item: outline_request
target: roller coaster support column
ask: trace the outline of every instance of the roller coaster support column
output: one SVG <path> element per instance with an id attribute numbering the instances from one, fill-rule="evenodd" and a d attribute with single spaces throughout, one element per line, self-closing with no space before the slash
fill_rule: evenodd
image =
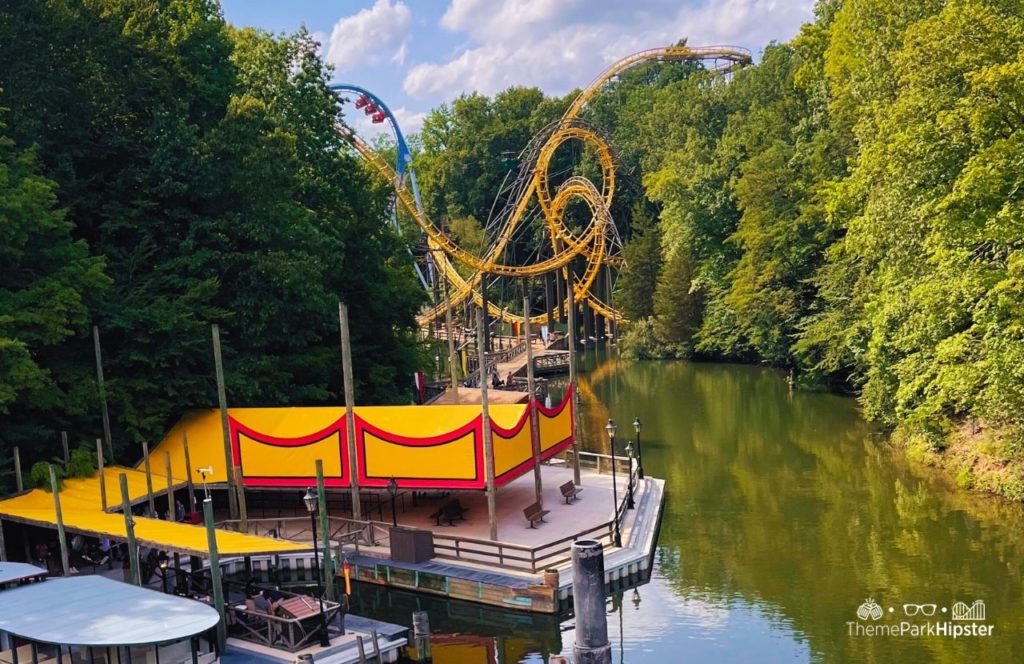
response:
<path id="1" fill-rule="evenodd" d="M 530 416 L 531 447 L 533 455 L 536 502 L 543 507 L 542 488 L 540 435 L 538 414 L 533 352 L 531 332 L 529 298 L 524 296 L 523 303 L 523 326 L 524 340 L 526 345 L 528 390 L 529 394 L 528 405 Z"/>
<path id="2" fill-rule="evenodd" d="M 353 520 L 361 521 L 361 510 L 358 481 L 354 418 L 354 396 L 349 328 L 348 322 L 347 307 L 344 303 L 339 302 L 339 320 L 342 354 L 344 393 L 346 412 L 346 438 L 349 463 L 349 473 Z"/>
<path id="3" fill-rule="evenodd" d="M 578 437 L 580 433 L 579 418 L 576 359 L 576 345 L 575 312 L 576 306 L 572 284 L 572 277 L 571 272 L 567 281 L 567 291 L 568 331 L 567 342 L 569 354 L 569 383 L 572 390 L 573 444 L 573 480 L 575 485 L 580 485 L 579 445 Z"/>
<path id="4" fill-rule="evenodd" d="M 609 308 L 613 306 L 612 298 L 613 292 L 610 267 L 606 264 L 605 267 L 605 282 L 606 290 L 605 301 Z M 617 341 L 618 337 L 618 332 L 617 325 L 614 316 L 606 319 L 607 325 L 607 333 L 610 338 Z"/>
<path id="5" fill-rule="evenodd" d="M 490 422 L 488 400 L 488 368 L 486 362 L 486 354 L 483 349 L 484 343 L 484 329 L 486 325 L 486 306 L 478 314 L 477 339 L 479 362 L 479 377 L 481 394 L 482 418 L 486 490 L 490 536 L 491 541 L 497 541 L 498 537 L 496 514 L 496 508 L 493 437 Z"/>
<path id="6" fill-rule="evenodd" d="M 453 398 L 453 403 L 459 404 L 459 389 L 457 363 L 456 346 L 454 332 L 451 300 L 449 296 L 447 278 L 444 282 L 445 301 L 446 301 L 445 321 L 447 342 L 449 354 L 449 368 L 451 380 L 451 386 Z"/>

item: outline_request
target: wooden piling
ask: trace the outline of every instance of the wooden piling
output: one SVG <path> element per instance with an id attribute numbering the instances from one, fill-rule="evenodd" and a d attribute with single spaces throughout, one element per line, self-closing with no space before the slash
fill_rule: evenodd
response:
<path id="1" fill-rule="evenodd" d="M 219 325 L 212 324 L 212 335 L 218 398 L 220 414 L 225 462 L 225 471 L 228 494 L 230 519 L 238 519 L 239 512 L 233 470 L 234 465 L 231 448 L 225 384 L 220 339 Z"/>
<path id="2" fill-rule="evenodd" d="M 183 447 L 185 463 L 185 468 L 189 505 L 189 512 L 196 511 L 198 506 L 195 499 L 195 491 L 192 476 L 191 462 L 190 457 L 187 432 L 183 432 Z"/>
<path id="3" fill-rule="evenodd" d="M 346 412 L 346 441 L 349 464 L 350 488 L 353 520 L 362 521 L 358 479 L 354 417 L 354 390 L 352 370 L 351 350 L 348 319 L 347 306 L 339 301 L 339 320 L 340 338 L 342 351 L 343 387 Z"/>
<path id="4" fill-rule="evenodd" d="M 534 463 L 535 497 L 537 502 L 543 507 L 541 465 L 541 449 L 536 391 L 534 362 L 531 332 L 529 297 L 524 297 L 523 304 L 524 308 L 523 321 L 523 327 L 527 358 L 528 403 L 530 422 L 531 445 Z"/>
<path id="5" fill-rule="evenodd" d="M 97 438 L 96 443 L 97 461 L 98 475 L 100 487 L 101 505 L 103 511 L 106 511 L 108 506 L 104 469 L 105 463 L 103 445 L 102 439 Z"/>
<path id="6" fill-rule="evenodd" d="M 496 506 L 494 464 L 493 433 L 491 429 L 488 401 L 488 370 L 484 348 L 485 338 L 483 327 L 486 323 L 486 314 L 482 308 L 478 316 L 477 341 L 479 361 L 479 374 L 481 397 L 486 491 L 490 539 L 495 542 L 498 538 L 498 532 L 496 516 Z"/>
<path id="7" fill-rule="evenodd" d="M 60 434 L 62 444 L 64 459 L 64 463 L 66 469 L 70 462 L 70 452 L 68 435 L 68 431 L 61 431 Z"/>
<path id="8" fill-rule="evenodd" d="M 566 287 L 567 297 L 568 328 L 567 343 L 569 354 L 569 384 L 572 391 L 572 412 L 573 441 L 572 445 L 573 467 L 573 480 L 575 485 L 579 486 L 581 482 L 579 459 L 579 436 L 581 430 L 579 426 L 579 403 L 577 385 L 576 356 L 576 325 L 575 314 L 576 306 L 573 280 L 570 272 Z"/>
<path id="9" fill-rule="evenodd" d="M 150 518 L 159 518 L 158 514 L 155 507 L 151 469 L 149 447 L 147 442 L 143 442 L 144 462 L 144 466 L 146 478 L 149 513 Z"/>
<path id="10" fill-rule="evenodd" d="M 18 446 L 13 446 L 13 457 L 15 470 L 16 484 L 16 489 L 19 494 L 23 492 L 24 488 L 22 470 L 20 460 L 20 451 Z"/>
<path id="11" fill-rule="evenodd" d="M 363 641 L 363 636 L 357 634 L 357 640 L 358 660 L 359 664 L 367 664 L 367 659 L 365 651 L 365 647 Z"/>
<path id="12" fill-rule="evenodd" d="M 212 500 L 206 497 L 203 504 L 204 522 L 207 533 L 212 591 L 214 606 L 220 617 L 216 628 L 218 652 L 224 652 L 226 640 L 226 622 L 224 589 L 223 589 L 214 522 Z"/>
<path id="13" fill-rule="evenodd" d="M 55 504 L 55 513 L 58 537 L 60 549 L 63 574 L 66 578 L 70 573 L 69 554 L 60 501 L 60 488 L 58 484 L 55 470 L 52 464 L 48 464 L 50 482 Z"/>
<path id="14" fill-rule="evenodd" d="M 330 526 L 322 460 L 317 459 L 315 463 L 318 501 L 318 514 L 319 518 L 323 552 L 321 572 L 323 579 L 323 584 L 328 600 L 335 601 L 334 566 L 331 545 Z"/>
<path id="15" fill-rule="evenodd" d="M 94 343 L 94 349 L 96 364 L 97 377 L 100 400 L 104 437 L 110 462 L 114 464 L 114 458 L 110 423 L 102 362 L 101 347 L 98 326 L 93 326 L 92 330 Z"/>
<path id="16" fill-rule="evenodd" d="M 132 583 L 141 586 L 141 576 L 139 565 L 138 547 L 134 531 L 134 521 L 128 489 L 127 478 L 126 474 L 121 473 L 119 477 L 123 514 L 125 521 L 131 579 Z"/>

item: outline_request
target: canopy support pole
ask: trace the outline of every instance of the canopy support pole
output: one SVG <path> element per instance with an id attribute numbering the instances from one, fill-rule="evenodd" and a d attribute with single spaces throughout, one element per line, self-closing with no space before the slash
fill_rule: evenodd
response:
<path id="1" fill-rule="evenodd" d="M 94 345 L 98 386 L 99 391 L 104 438 L 107 447 L 110 460 L 113 464 L 114 458 L 112 444 L 111 430 L 105 386 L 99 333 L 98 326 L 93 326 L 92 330 Z"/>
<path id="2" fill-rule="evenodd" d="M 488 400 L 488 368 L 486 363 L 485 340 L 486 310 L 482 308 L 478 314 L 477 341 L 479 360 L 479 375 L 481 395 L 485 475 L 490 540 L 496 541 L 498 537 L 496 510 L 493 439 L 490 422 Z"/>
<path id="3" fill-rule="evenodd" d="M 192 473 L 190 456 L 188 442 L 187 432 L 183 432 L 183 446 L 187 487 L 189 504 L 189 512 L 197 511 L 197 504 L 195 500 L 195 491 L 191 473 Z"/>
<path id="4" fill-rule="evenodd" d="M 212 336 L 218 397 L 225 459 L 225 472 L 228 492 L 229 508 L 231 519 L 238 519 L 239 511 L 233 473 L 233 460 L 231 451 L 230 432 L 227 409 L 226 392 L 220 340 L 219 324 L 212 324 Z"/>
<path id="5" fill-rule="evenodd" d="M 348 458 L 352 511 L 353 520 L 362 521 L 359 490 L 354 418 L 354 392 L 350 341 L 347 306 L 339 301 L 339 322 L 342 352 L 343 386 L 346 415 L 346 438 Z"/>
<path id="6" fill-rule="evenodd" d="M 70 463 L 70 451 L 68 433 L 67 431 L 61 431 L 60 434 L 62 444 L 64 459 L 64 463 L 66 469 Z"/>
<path id="7" fill-rule="evenodd" d="M 151 470 L 149 447 L 147 442 L 143 442 L 144 463 L 147 487 L 148 505 L 151 518 L 159 518 L 155 508 Z"/>
<path id="8" fill-rule="evenodd" d="M 165 452 L 165 468 L 167 487 L 168 521 L 172 522 L 177 521 L 177 516 L 174 491 L 173 487 L 172 470 L 171 458 L 169 452 Z"/>
<path id="9" fill-rule="evenodd" d="M 20 459 L 20 451 L 18 446 L 13 446 L 13 456 L 16 479 L 16 489 L 19 494 L 24 491 L 22 469 Z"/>
<path id="10" fill-rule="evenodd" d="M 452 306 L 449 294 L 447 277 L 443 277 L 444 285 L 444 296 L 446 301 L 445 320 L 447 342 L 449 354 L 449 366 L 453 399 L 454 405 L 459 403 L 458 371 L 457 367 L 456 346 L 454 336 Z"/>
<path id="11" fill-rule="evenodd" d="M 126 474 L 120 473 L 119 478 L 122 501 L 122 506 L 126 529 L 126 535 L 131 578 L 131 582 L 138 586 L 141 586 L 141 576 L 139 566 L 138 551 L 138 547 L 134 531 L 134 521 L 130 501 Z"/>
<path id="12" fill-rule="evenodd" d="M 225 649 L 226 637 L 226 626 L 225 603 L 214 524 L 213 508 L 211 498 L 205 498 L 203 504 L 204 520 L 208 541 L 212 591 L 214 606 L 220 618 L 216 626 L 217 644 L 218 652 L 223 653 Z"/>
<path id="13" fill-rule="evenodd" d="M 59 542 L 61 553 L 61 560 L 63 571 L 65 577 L 69 576 L 70 570 L 69 555 L 62 514 L 58 484 L 55 470 L 52 464 L 48 464 L 49 473 L 51 488 L 54 498 L 56 522 Z"/>
<path id="14" fill-rule="evenodd" d="M 7 557 L 6 548 L 3 529 L 3 521 L 4 520 L 0 519 L 0 562 L 7 562 L 8 558 Z"/>
<path id="15" fill-rule="evenodd" d="M 106 511 L 108 506 L 104 470 L 105 463 L 103 445 L 102 439 L 96 438 L 97 464 L 100 488 L 101 506 L 103 511 Z"/>
<path id="16" fill-rule="evenodd" d="M 334 568 L 332 552 L 327 501 L 322 460 L 316 459 L 316 468 L 318 506 L 323 554 L 321 571 L 323 578 L 323 582 L 327 597 L 331 601 L 335 601 L 334 592 L 335 585 L 333 582 Z"/>

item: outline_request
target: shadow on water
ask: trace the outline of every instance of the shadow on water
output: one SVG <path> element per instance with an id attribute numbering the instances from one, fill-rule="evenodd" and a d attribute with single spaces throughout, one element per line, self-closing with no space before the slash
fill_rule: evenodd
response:
<path id="1" fill-rule="evenodd" d="M 580 389 L 583 448 L 607 452 L 609 444 L 603 428 L 608 416 L 619 422 L 619 452 L 633 433 L 629 422 L 640 417 L 644 470 L 667 481 L 667 500 L 651 582 L 609 599 L 609 633 L 616 662 L 743 662 L 804 661 L 827 662 L 1024 662 L 1024 610 L 1021 588 L 1024 547 L 1024 513 L 1019 505 L 961 492 L 926 470 L 912 467 L 861 418 L 855 400 L 827 394 L 790 392 L 781 373 L 758 367 L 677 362 L 621 362 L 609 351 L 586 354 Z M 432 632 L 491 642 L 498 659 L 474 659 L 461 650 L 435 650 L 434 662 L 542 662 L 549 653 L 572 650 L 572 622 L 420 597 L 431 616 Z M 917 624 L 926 619 L 904 616 L 904 604 L 936 604 L 935 623 L 956 601 L 984 600 L 993 635 L 956 638 L 938 635 L 876 637 L 850 634 L 851 624 L 858 624 L 857 608 L 869 597 L 886 610 L 874 625 Z M 375 594 L 365 599 L 367 613 L 384 618 L 386 603 L 402 602 L 397 622 L 408 624 L 416 597 L 385 600 Z M 479 644 L 472 657 L 488 652 Z"/>

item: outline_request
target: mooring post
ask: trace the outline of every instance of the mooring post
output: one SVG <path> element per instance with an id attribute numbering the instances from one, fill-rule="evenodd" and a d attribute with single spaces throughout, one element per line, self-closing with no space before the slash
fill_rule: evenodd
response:
<path id="1" fill-rule="evenodd" d="M 347 306 L 339 301 L 339 323 L 342 351 L 343 387 L 346 412 L 346 446 L 348 459 L 352 512 L 353 521 L 362 521 L 359 490 L 354 418 L 354 392 L 351 350 Z"/>
<path id="2" fill-rule="evenodd" d="M 195 500 L 195 491 L 191 473 L 192 473 L 188 441 L 187 432 L 183 432 L 183 448 L 185 464 L 185 469 L 190 513 L 197 510 L 197 504 Z"/>
<path id="3" fill-rule="evenodd" d="M 317 484 L 318 507 L 323 554 L 321 572 L 323 579 L 323 586 L 326 591 L 327 599 L 335 602 L 334 566 L 331 545 L 331 536 L 322 459 L 317 459 L 315 463 Z"/>
<path id="4" fill-rule="evenodd" d="M 138 547 L 134 531 L 134 520 L 130 501 L 126 474 L 120 473 L 119 478 L 122 502 L 123 515 L 125 520 L 126 532 L 131 578 L 132 583 L 141 586 L 141 576 L 139 565 Z"/>
<path id="5" fill-rule="evenodd" d="M 608 638 L 604 588 L 605 576 L 603 549 L 601 543 L 595 540 L 577 540 L 572 546 L 573 588 L 573 603 L 576 620 L 575 637 L 573 652 L 575 664 L 611 664 L 611 647 Z"/>
<path id="6" fill-rule="evenodd" d="M 150 518 L 158 519 L 159 517 L 156 511 L 153 490 L 149 449 L 148 442 L 143 442 L 144 462 L 144 466 L 146 478 L 149 513 Z"/>
<path id="7" fill-rule="evenodd" d="M 209 560 L 211 575 L 212 594 L 214 602 L 214 606 L 220 617 L 217 627 L 217 644 L 218 652 L 224 652 L 226 637 L 226 626 L 225 603 L 221 574 L 214 522 L 212 499 L 206 497 L 203 504 L 204 522 L 207 534 L 209 553 Z"/>
<path id="8" fill-rule="evenodd" d="M 579 453 L 579 442 L 578 438 L 580 434 L 576 363 L 576 325 L 575 314 L 576 308 L 574 288 L 571 274 L 568 275 L 566 288 L 567 296 L 568 330 L 567 341 L 569 356 L 569 383 L 572 394 L 571 398 L 573 439 L 572 447 L 573 463 L 573 481 L 576 486 L 581 484 Z"/>
<path id="9" fill-rule="evenodd" d="M 107 495 L 105 481 L 104 467 L 105 463 L 103 445 L 102 439 L 98 438 L 96 440 L 97 463 L 102 511 L 106 511 L 108 506 L 107 499 Z"/>
<path id="10" fill-rule="evenodd" d="M 484 450 L 485 478 L 487 501 L 490 539 L 495 542 L 498 538 L 498 531 L 496 517 L 496 501 L 494 481 L 494 460 L 493 437 L 490 423 L 488 399 L 488 370 L 484 348 L 485 338 L 483 327 L 486 323 L 486 314 L 482 308 L 478 314 L 477 340 L 479 363 L 479 375 L 481 395 L 483 440 Z"/>
<path id="11" fill-rule="evenodd" d="M 531 445 L 533 454 L 534 468 L 535 492 L 536 501 L 543 507 L 541 465 L 541 449 L 538 406 L 536 395 L 535 375 L 531 331 L 529 303 L 529 297 L 524 297 L 523 303 L 524 307 L 523 326 L 527 357 L 528 403 L 530 422 Z"/>
<path id="12" fill-rule="evenodd" d="M 16 480 L 16 489 L 19 494 L 24 491 L 23 480 L 20 458 L 20 451 L 18 446 L 13 446 L 13 456 Z"/>
<path id="13" fill-rule="evenodd" d="M 68 576 L 70 571 L 68 546 L 62 517 L 62 513 L 60 499 L 60 490 L 57 479 L 55 470 L 52 464 L 48 464 L 49 473 L 51 488 L 54 498 L 56 522 L 60 549 L 61 553 L 61 561 L 64 576 Z"/>
<path id="14" fill-rule="evenodd" d="M 416 662 L 431 662 L 429 616 L 427 612 L 421 610 L 413 612 L 412 616 L 414 640 L 414 645 L 417 657 Z"/>
<path id="15" fill-rule="evenodd" d="M 215 365 L 218 401 L 220 414 L 225 462 L 225 470 L 229 503 L 229 511 L 231 520 L 238 519 L 238 507 L 233 474 L 233 456 L 231 451 L 230 434 L 226 396 L 226 391 L 222 358 L 220 338 L 219 325 L 212 324 L 212 337 Z"/>
<path id="16" fill-rule="evenodd" d="M 114 462 L 111 431 L 105 386 L 99 333 L 98 326 L 93 326 L 92 330 L 93 334 L 98 386 L 99 391 L 104 439 L 111 464 Z"/>

